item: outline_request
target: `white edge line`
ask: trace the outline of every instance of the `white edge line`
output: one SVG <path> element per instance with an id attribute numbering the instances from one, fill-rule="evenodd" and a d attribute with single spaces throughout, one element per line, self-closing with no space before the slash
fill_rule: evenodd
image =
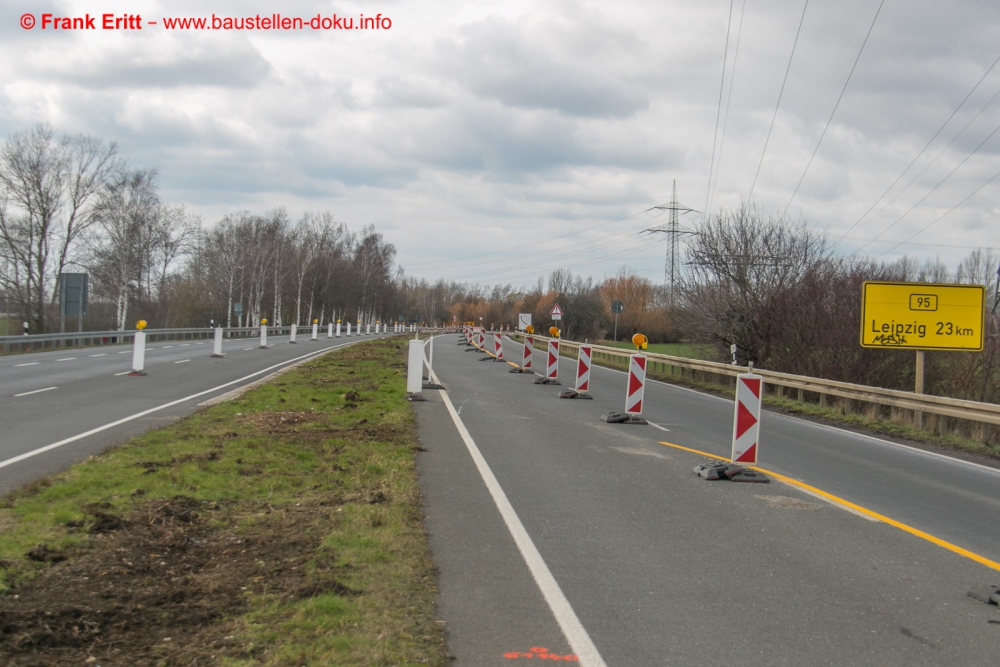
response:
<path id="1" fill-rule="evenodd" d="M 129 374 L 129 373 L 133 371 L 126 371 L 122 372 L 113 374 L 116 376 L 120 376 Z"/>
<path id="2" fill-rule="evenodd" d="M 670 432 L 670 429 L 669 429 L 658 424 L 654 423 L 650 421 L 647 421 L 648 424 L 655 427 L 656 428 L 666 432 Z"/>
<path id="3" fill-rule="evenodd" d="M 191 400 L 229 386 L 239 383 L 290 363 L 336 349 L 351 344 L 347 343 L 337 346 L 329 347 L 276 364 L 243 377 L 203 391 L 131 415 L 65 439 L 0 462 L 0 468 L 2 468 L 92 435 L 150 414 Z"/>
<path id="4" fill-rule="evenodd" d="M 780 417 L 808 424 L 818 428 L 827 429 L 862 438 L 885 445 L 909 450 L 917 454 L 933 457 L 976 468 L 996 474 L 1000 474 L 1000 469 L 935 452 L 883 439 L 876 436 L 860 433 L 846 429 L 770 410 L 763 410 L 770 416 Z M 732 404 L 733 400 L 675 384 L 652 379 L 646 381 L 670 388 L 690 392 L 703 397 L 726 402 Z M 594 364 L 596 366 L 604 370 L 622 374 L 627 372 Z"/>
<path id="5" fill-rule="evenodd" d="M 184 359 L 186 360 L 181 360 L 173 362 L 176 364 L 188 362 L 191 360 L 189 359 Z"/>
<path id="6" fill-rule="evenodd" d="M 446 392 L 440 392 L 447 409 L 503 519 L 542 594 L 568 642 L 579 659 L 580 664 L 589 667 L 606 667 L 604 660 L 569 603 L 517 515 L 504 492 L 456 411 Z"/>
<path id="7" fill-rule="evenodd" d="M 58 388 L 54 386 L 52 387 L 21 393 L 13 395 L 15 397 L 19 397 L 31 395 L 56 389 Z"/>
<path id="8" fill-rule="evenodd" d="M 796 485 L 787 483 L 782 480 L 775 480 L 809 496 L 814 497 L 827 503 L 835 507 L 860 517 L 871 522 L 879 523 L 880 520 L 856 510 L 853 508 L 809 490 Z"/>
<path id="9" fill-rule="evenodd" d="M 38 365 L 42 362 L 31 362 L 27 363 L 17 364 L 13 365 L 16 367 L 22 367 L 36 365 Z"/>

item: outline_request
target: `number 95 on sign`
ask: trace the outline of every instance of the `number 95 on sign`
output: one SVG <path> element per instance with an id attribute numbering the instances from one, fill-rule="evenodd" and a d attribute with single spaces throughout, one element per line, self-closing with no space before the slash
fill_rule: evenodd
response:
<path id="1" fill-rule="evenodd" d="M 978 351 L 984 348 L 985 287 L 981 285 L 950 285 L 911 283 L 895 283 L 871 281 L 863 283 L 862 295 L 861 342 L 862 347 Z"/>

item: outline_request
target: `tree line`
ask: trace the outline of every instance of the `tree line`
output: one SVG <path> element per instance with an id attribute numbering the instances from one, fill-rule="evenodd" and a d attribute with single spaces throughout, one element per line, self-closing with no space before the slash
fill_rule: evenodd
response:
<path id="1" fill-rule="evenodd" d="M 117 144 L 87 135 L 57 135 L 48 125 L 41 125 L 11 135 L 0 147 L 0 299 L 8 321 L 28 322 L 30 333 L 51 332 L 66 324 L 59 317 L 58 277 L 66 271 L 90 275 L 90 307 L 85 317 L 87 330 L 130 329 L 138 319 L 146 319 L 151 327 L 225 326 L 256 326 L 265 318 L 276 325 L 336 320 L 388 321 L 405 316 L 404 274 L 396 264 L 396 248 L 370 225 L 354 232 L 328 212 L 306 213 L 294 221 L 282 207 L 265 212 L 235 211 L 206 229 L 197 215 L 161 200 L 156 169 L 131 166 L 119 153 Z"/>

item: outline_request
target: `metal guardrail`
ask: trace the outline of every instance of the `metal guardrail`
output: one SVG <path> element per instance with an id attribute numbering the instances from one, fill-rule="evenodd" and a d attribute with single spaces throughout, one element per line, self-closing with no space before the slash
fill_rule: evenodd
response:
<path id="1" fill-rule="evenodd" d="M 9 353 L 40 351 L 73 347 L 88 347 L 129 343 L 134 342 L 135 330 L 95 331 L 56 333 L 0 337 L 0 345 L 3 353 Z M 208 339 L 214 336 L 214 328 L 167 328 L 163 329 L 146 329 L 147 342 L 159 340 L 185 340 Z M 223 328 L 224 338 L 245 338 L 259 336 L 261 327 L 250 327 L 236 328 Z M 281 335 L 290 333 L 290 325 L 276 327 L 268 327 L 268 335 Z M 308 333 L 309 328 L 299 329 Z"/>
<path id="2" fill-rule="evenodd" d="M 1000 405 L 854 384 L 777 372 L 754 367 L 754 372 L 764 377 L 765 384 L 777 387 L 783 396 L 785 389 L 796 390 L 799 402 L 805 402 L 805 391 L 818 394 L 820 407 L 827 407 L 830 397 L 913 412 L 915 416 L 926 414 L 959 419 L 985 424 L 1000 425 Z M 644 352 L 645 356 L 652 362 L 661 365 L 660 372 L 673 377 L 676 369 L 681 369 L 680 378 L 684 378 L 684 370 L 690 371 L 693 379 L 699 379 L 693 374 L 711 375 L 734 379 L 738 374 L 748 372 L 748 368 L 729 364 Z M 593 361 L 630 357 L 635 351 L 593 344 Z M 935 425 L 942 434 L 947 432 L 947 420 L 937 419 Z M 561 340 L 562 346 L 575 350 L 582 344 L 575 341 Z M 551 338 L 535 334 L 535 340 L 548 342 Z M 985 440 L 985 433 L 972 434 L 981 441 Z M 656 372 L 655 366 L 649 371 Z"/>

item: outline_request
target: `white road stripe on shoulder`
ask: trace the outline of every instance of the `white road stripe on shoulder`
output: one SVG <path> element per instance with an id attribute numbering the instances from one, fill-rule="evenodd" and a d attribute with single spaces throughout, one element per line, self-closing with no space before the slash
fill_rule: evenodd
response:
<path id="1" fill-rule="evenodd" d="M 604 660 L 577 616 L 510 503 L 506 495 L 455 409 L 446 392 L 439 392 L 451 417 L 524 560 L 563 633 L 579 660 L 579 664 L 589 667 L 606 667 Z M 438 381 L 432 371 L 434 382 Z"/>
<path id="2" fill-rule="evenodd" d="M 50 387 L 32 391 L 20 393 L 21 394 L 15 394 L 14 397 L 20 397 L 45 392 L 56 389 L 58 388 L 53 386 L 54 387 Z"/>
<path id="3" fill-rule="evenodd" d="M 39 362 L 30 362 L 28 363 L 16 364 L 13 366 L 18 367 L 22 367 L 29 366 L 38 365 L 41 363 Z"/>

